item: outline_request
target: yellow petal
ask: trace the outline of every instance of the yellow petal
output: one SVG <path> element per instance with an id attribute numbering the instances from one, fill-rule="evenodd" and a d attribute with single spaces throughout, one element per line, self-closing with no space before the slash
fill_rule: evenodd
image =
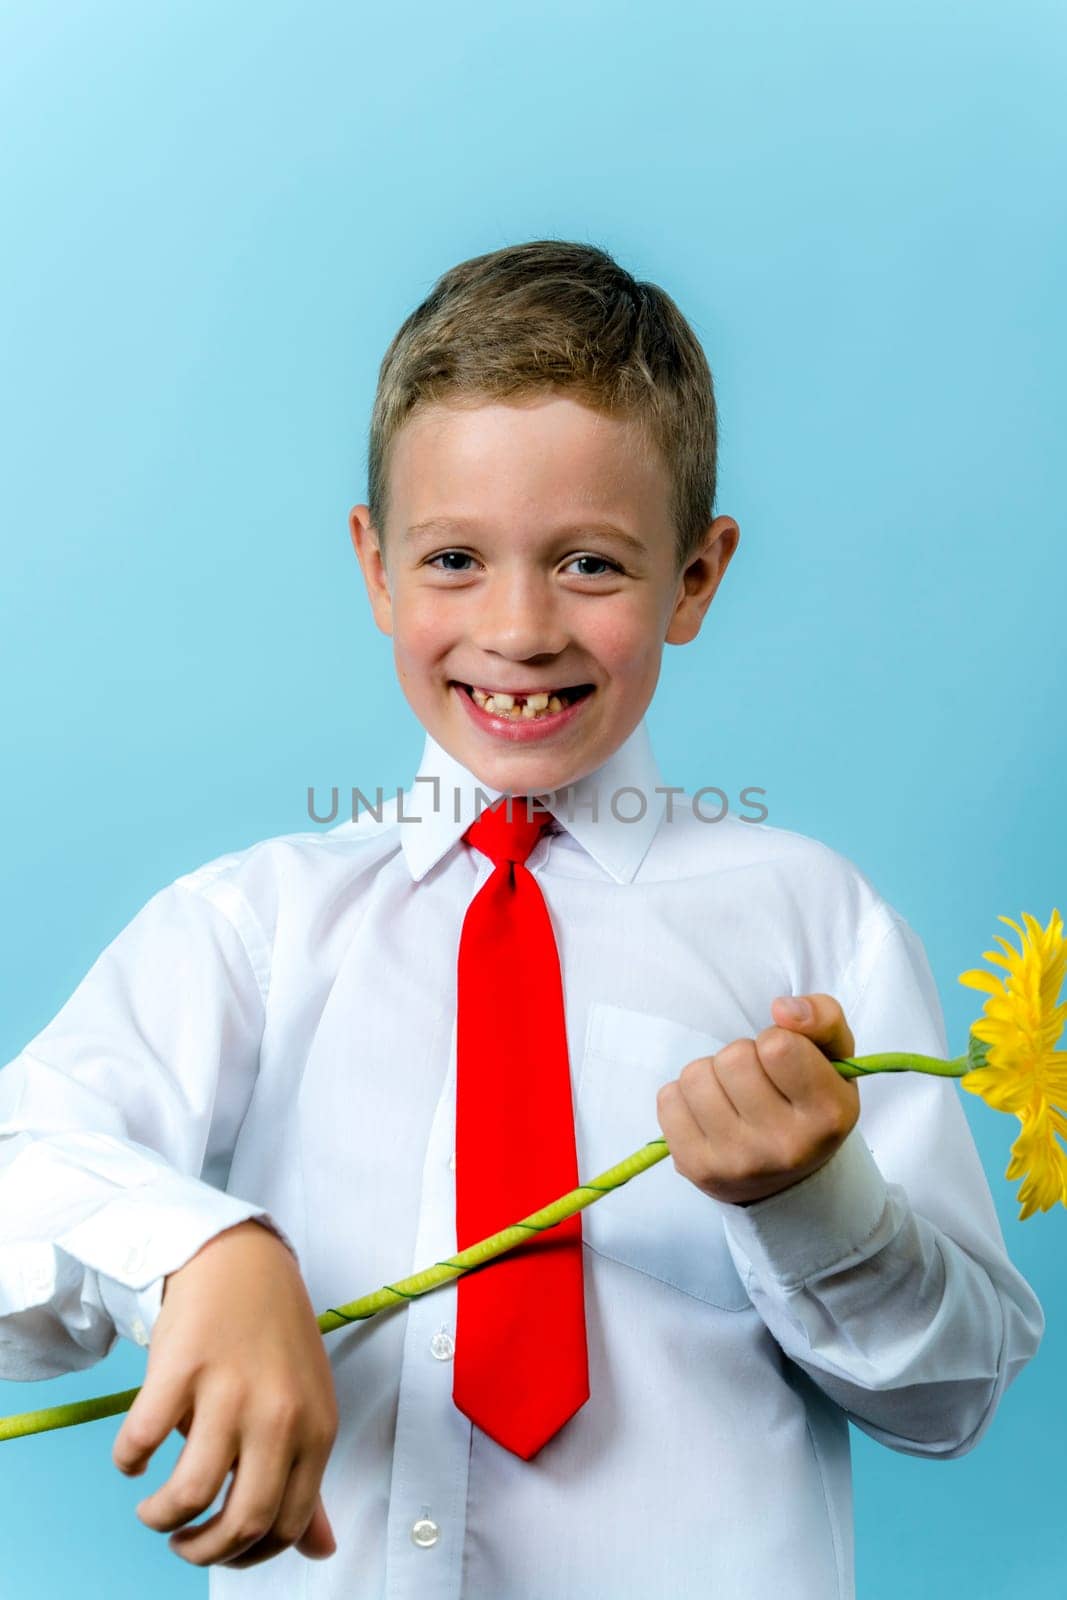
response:
<path id="1" fill-rule="evenodd" d="M 999 994 L 1002 988 L 1001 981 L 992 975 L 977 969 L 960 974 L 959 982 L 966 986 L 992 994 Z"/>
<path id="2" fill-rule="evenodd" d="M 1019 1195 L 1022 1219 L 1061 1202 L 1067 1206 L 1067 1150 L 1060 1141 L 1067 1136 L 1067 1053 L 1055 1050 L 1067 1016 L 1067 1002 L 1057 1002 L 1067 967 L 1067 945 L 1058 908 L 1053 910 L 1045 928 L 1030 913 L 1022 912 L 1022 926 L 1007 915 L 998 918 L 1018 935 L 1018 949 L 999 933 L 994 940 L 1005 952 L 984 951 L 984 959 L 1003 970 L 1003 977 L 972 968 L 960 975 L 961 985 L 986 993 L 982 1016 L 971 1025 L 972 1038 L 988 1046 L 984 1064 L 965 1073 L 958 1082 L 994 1108 L 1017 1115 L 1021 1129 L 1013 1145 L 1006 1176 L 1022 1179 Z"/>

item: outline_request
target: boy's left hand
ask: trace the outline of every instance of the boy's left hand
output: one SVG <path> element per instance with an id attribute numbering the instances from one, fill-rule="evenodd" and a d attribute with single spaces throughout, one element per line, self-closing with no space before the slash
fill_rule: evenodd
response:
<path id="1" fill-rule="evenodd" d="M 754 1039 L 736 1039 L 714 1055 L 689 1061 L 676 1080 L 663 1085 L 657 1093 L 657 1117 L 676 1169 L 705 1193 L 724 1202 L 745 1205 L 791 1187 L 826 1163 L 841 1145 L 859 1118 L 860 1105 L 857 1081 L 843 1078 L 829 1062 L 853 1054 L 854 1040 L 839 1003 L 827 994 L 794 997 L 810 1004 L 810 1020 L 791 1017 L 786 997 L 774 999 L 771 1010 L 778 1024 L 765 1029 Z"/>

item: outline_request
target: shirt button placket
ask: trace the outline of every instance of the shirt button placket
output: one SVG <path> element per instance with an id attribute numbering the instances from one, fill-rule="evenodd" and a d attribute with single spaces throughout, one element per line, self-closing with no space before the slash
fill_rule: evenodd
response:
<path id="1" fill-rule="evenodd" d="M 408 1302 L 406 1309 L 390 1496 L 384 1600 L 460 1600 L 472 1424 L 454 1404 L 452 1396 L 456 1287 L 452 1282 Z M 450 1059 L 426 1147 L 418 1221 L 413 1242 L 412 1268 L 450 1257 L 456 1249 L 454 1218 L 455 1189 L 449 1158 L 454 1149 L 455 1029 L 453 1021 Z"/>

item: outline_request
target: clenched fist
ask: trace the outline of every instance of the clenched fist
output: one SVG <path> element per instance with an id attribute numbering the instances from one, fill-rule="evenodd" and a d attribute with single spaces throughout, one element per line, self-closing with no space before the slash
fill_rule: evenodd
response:
<path id="1" fill-rule="evenodd" d="M 857 1081 L 843 1078 L 829 1062 L 852 1055 L 855 1043 L 839 1003 L 827 994 L 775 998 L 771 1008 L 778 1024 L 765 1029 L 754 1039 L 736 1039 L 714 1055 L 689 1061 L 676 1080 L 663 1085 L 657 1093 L 657 1116 L 676 1169 L 707 1194 L 724 1202 L 746 1205 L 791 1187 L 826 1163 L 844 1141 L 859 1117 L 860 1105 Z M 808 1016 L 791 1014 L 791 1006 L 806 1006 Z"/>

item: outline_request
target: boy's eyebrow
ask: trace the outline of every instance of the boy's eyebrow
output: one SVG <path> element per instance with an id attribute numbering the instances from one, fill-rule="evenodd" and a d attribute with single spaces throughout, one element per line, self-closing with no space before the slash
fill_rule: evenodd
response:
<path id="1" fill-rule="evenodd" d="M 591 520 L 564 525 L 555 530 L 555 537 L 600 533 L 607 534 L 637 554 L 644 555 L 648 553 L 646 542 L 609 521 Z M 422 536 L 451 535 L 468 532 L 477 533 L 481 526 L 474 519 L 435 517 L 409 526 L 406 536 L 416 538 Z"/>

